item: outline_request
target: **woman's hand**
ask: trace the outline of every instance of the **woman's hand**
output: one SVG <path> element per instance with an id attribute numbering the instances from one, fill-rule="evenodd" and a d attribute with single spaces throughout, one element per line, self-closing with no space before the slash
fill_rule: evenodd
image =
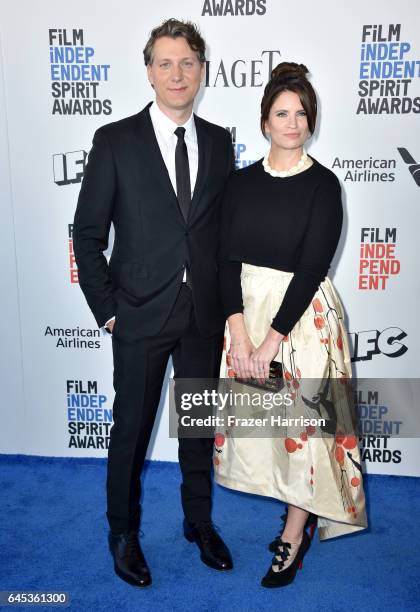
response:
<path id="1" fill-rule="evenodd" d="M 243 316 L 241 313 L 237 313 L 228 317 L 229 328 L 231 339 L 229 353 L 231 360 L 231 365 L 237 378 L 251 378 L 251 370 L 250 357 L 255 348 L 248 335 L 245 325 Z"/>
<path id="2" fill-rule="evenodd" d="M 251 371 L 251 376 L 257 379 L 261 382 L 269 378 L 270 368 L 270 364 L 278 353 L 281 341 L 283 340 L 284 336 L 272 328 L 271 327 L 264 340 L 260 346 L 253 351 L 250 359 Z"/>

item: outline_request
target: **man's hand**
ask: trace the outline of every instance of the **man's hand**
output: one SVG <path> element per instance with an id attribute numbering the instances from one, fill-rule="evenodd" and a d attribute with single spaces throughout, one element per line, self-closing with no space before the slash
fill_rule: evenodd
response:
<path id="1" fill-rule="evenodd" d="M 106 322 L 104 328 L 111 334 L 112 334 L 114 325 L 115 323 L 115 315 L 114 317 Z"/>

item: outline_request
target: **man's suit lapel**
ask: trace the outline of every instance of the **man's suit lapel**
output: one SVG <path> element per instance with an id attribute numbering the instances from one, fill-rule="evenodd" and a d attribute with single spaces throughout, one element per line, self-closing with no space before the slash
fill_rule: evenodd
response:
<path id="1" fill-rule="evenodd" d="M 151 103 L 138 114 L 138 137 L 137 141 L 138 151 L 141 158 L 141 166 L 146 167 L 155 177 L 158 183 L 166 195 L 176 208 L 179 214 L 181 220 L 185 225 L 185 222 L 177 197 L 172 185 L 167 168 L 163 159 L 155 134 L 149 111 Z M 195 124 L 197 136 L 198 152 L 198 165 L 197 176 L 188 219 L 188 224 L 192 220 L 194 215 L 197 210 L 205 185 L 210 173 L 210 162 L 212 146 L 212 139 L 203 121 L 198 116 L 194 115 Z"/>
<path id="2" fill-rule="evenodd" d="M 177 197 L 172 185 L 167 168 L 163 159 L 156 137 L 149 111 L 150 104 L 141 111 L 138 116 L 139 126 L 139 137 L 138 141 L 139 149 L 142 158 L 146 161 L 145 166 L 148 172 L 152 173 L 168 198 L 176 208 L 183 223 L 185 222 Z"/>
<path id="3" fill-rule="evenodd" d="M 212 139 L 207 130 L 202 120 L 198 116 L 194 115 L 198 146 L 198 168 L 196 181 L 192 199 L 188 221 L 191 221 L 200 201 L 207 180 L 209 176 L 212 144 Z"/>

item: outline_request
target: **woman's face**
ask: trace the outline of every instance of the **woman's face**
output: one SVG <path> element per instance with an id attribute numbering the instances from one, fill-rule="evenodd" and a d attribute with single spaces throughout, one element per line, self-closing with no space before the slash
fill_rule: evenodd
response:
<path id="1" fill-rule="evenodd" d="M 292 150 L 302 147 L 310 134 L 308 127 L 307 116 L 297 93 L 290 91 L 285 91 L 277 96 L 272 105 L 265 126 L 266 133 L 270 136 L 272 145 L 283 149 Z"/>

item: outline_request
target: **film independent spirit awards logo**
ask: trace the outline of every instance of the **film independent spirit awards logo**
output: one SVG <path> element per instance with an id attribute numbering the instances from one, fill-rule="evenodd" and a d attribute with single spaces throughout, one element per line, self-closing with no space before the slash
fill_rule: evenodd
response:
<path id="1" fill-rule="evenodd" d="M 205 17 L 230 16 L 261 16 L 266 14 L 266 0 L 204 0 L 202 7 L 201 16 Z"/>

